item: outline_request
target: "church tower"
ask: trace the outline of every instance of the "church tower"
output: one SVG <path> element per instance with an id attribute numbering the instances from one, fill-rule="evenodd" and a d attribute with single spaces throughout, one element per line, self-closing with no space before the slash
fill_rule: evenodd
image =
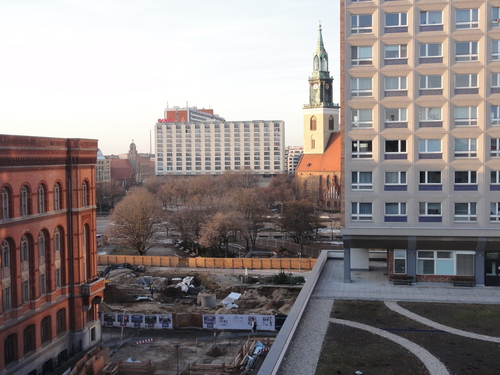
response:
<path id="1" fill-rule="evenodd" d="M 328 64 L 328 54 L 324 48 L 321 25 L 320 24 L 317 46 L 313 56 L 313 69 L 311 77 L 309 79 L 309 103 L 304 106 L 303 114 L 304 118 L 304 154 L 323 154 L 326 149 L 327 145 L 332 134 L 340 131 L 339 124 L 339 105 L 332 102 L 332 79 L 330 75 Z"/>

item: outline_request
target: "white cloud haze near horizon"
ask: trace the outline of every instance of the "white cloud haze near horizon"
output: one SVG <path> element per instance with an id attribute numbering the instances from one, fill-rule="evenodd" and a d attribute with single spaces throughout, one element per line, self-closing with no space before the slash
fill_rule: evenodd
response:
<path id="1" fill-rule="evenodd" d="M 302 106 L 308 102 L 308 80 L 312 70 L 312 55 L 316 46 L 319 22 L 321 21 L 325 46 L 330 58 L 330 72 L 334 79 L 334 101 L 339 101 L 339 11 L 337 2 L 324 0 L 278 0 L 272 1 L 214 0 L 210 1 L 133 0 L 8 0 L 0 3 L 0 45 L 2 57 L 0 61 L 0 133 L 37 136 L 98 139 L 103 154 L 125 153 L 133 138 L 139 152 L 150 152 L 150 131 L 167 106 L 211 108 L 229 121 L 264 120 L 285 120 L 286 145 L 303 145 Z"/>

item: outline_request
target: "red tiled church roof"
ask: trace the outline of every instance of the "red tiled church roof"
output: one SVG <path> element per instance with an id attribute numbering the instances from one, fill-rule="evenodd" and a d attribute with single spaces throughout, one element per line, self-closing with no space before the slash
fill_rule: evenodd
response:
<path id="1" fill-rule="evenodd" d="M 331 134 L 325 150 L 323 154 L 303 154 L 297 167 L 295 172 L 325 172 L 329 171 L 333 172 L 341 170 L 341 137 L 339 131 Z"/>

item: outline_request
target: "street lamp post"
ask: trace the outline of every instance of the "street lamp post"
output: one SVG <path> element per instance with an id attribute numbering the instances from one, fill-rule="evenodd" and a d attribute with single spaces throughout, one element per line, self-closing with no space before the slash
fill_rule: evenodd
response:
<path id="1" fill-rule="evenodd" d="M 172 346 L 176 348 L 176 375 L 179 375 L 179 347 L 182 345 L 178 344 L 176 344 Z"/>

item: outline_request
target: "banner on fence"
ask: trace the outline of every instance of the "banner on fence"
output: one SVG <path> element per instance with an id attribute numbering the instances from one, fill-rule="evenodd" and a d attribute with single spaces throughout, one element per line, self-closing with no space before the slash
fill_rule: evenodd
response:
<path id="1" fill-rule="evenodd" d="M 256 330 L 263 331 L 270 331 L 275 330 L 275 315 L 247 315 L 225 314 L 205 314 L 203 317 L 203 328 L 208 329 L 213 329 L 246 330 L 251 330 L 253 321 L 256 323 Z"/>
<path id="2" fill-rule="evenodd" d="M 172 318 L 172 314 L 150 315 L 133 314 L 111 313 L 101 313 L 101 326 L 114 327 L 139 328 L 168 329 L 173 329 Z"/>

